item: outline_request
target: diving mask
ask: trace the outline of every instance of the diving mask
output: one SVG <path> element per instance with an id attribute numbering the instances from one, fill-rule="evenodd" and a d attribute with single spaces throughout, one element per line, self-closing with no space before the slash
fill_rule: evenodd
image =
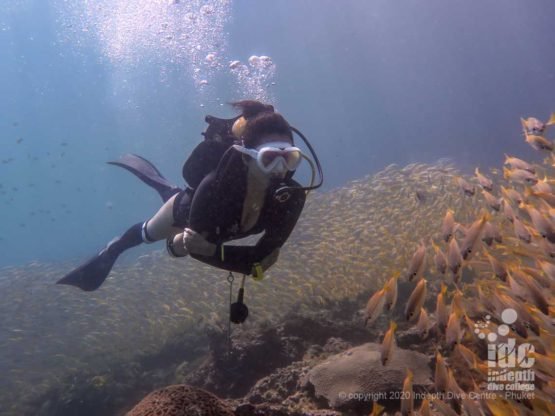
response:
<path id="1" fill-rule="evenodd" d="M 268 142 L 270 143 L 265 143 L 253 149 L 244 147 L 239 145 L 233 145 L 234 148 L 240 152 L 249 156 L 256 160 L 258 167 L 265 173 L 289 171 L 294 171 L 299 165 L 302 159 L 302 153 L 300 149 L 290 144 L 289 142 Z"/>

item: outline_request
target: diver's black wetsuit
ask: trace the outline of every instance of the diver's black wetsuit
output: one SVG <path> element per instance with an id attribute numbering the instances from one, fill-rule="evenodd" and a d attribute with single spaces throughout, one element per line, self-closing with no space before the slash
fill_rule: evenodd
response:
<path id="1" fill-rule="evenodd" d="M 200 143 L 193 151 L 183 167 L 183 176 L 190 187 L 178 194 L 174 202 L 174 213 L 175 225 L 183 228 L 187 227 L 199 233 L 207 233 L 207 240 L 218 245 L 215 255 L 210 257 L 192 254 L 193 258 L 219 268 L 245 274 L 250 274 L 254 263 L 259 262 L 283 245 L 292 231 L 302 211 L 306 197 L 305 191 L 301 189 L 288 189 L 289 198 L 275 199 L 274 194 L 275 190 L 284 186 L 301 186 L 288 175 L 285 179 L 272 182 L 267 190 L 264 203 L 256 223 L 252 228 L 244 232 L 240 231 L 240 225 L 247 187 L 247 167 L 243 162 L 241 153 L 233 149 L 229 150 L 229 143 L 207 140 Z M 221 246 L 224 242 L 263 232 L 264 234 L 255 246 L 225 246 L 222 253 Z"/>

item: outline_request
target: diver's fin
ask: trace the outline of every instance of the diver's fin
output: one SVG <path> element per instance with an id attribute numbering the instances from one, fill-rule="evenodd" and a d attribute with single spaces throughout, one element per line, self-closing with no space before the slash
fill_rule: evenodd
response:
<path id="1" fill-rule="evenodd" d="M 56 284 L 63 284 L 75 286 L 85 291 L 93 291 L 99 288 L 110 272 L 118 256 L 118 255 L 108 250 L 104 250 L 56 282 Z"/>
<path id="2" fill-rule="evenodd" d="M 129 171 L 135 175 L 146 184 L 154 188 L 160 195 L 163 201 L 165 202 L 181 190 L 180 188 L 171 184 L 151 162 L 135 154 L 124 154 L 119 160 L 106 163 L 119 166 Z"/>

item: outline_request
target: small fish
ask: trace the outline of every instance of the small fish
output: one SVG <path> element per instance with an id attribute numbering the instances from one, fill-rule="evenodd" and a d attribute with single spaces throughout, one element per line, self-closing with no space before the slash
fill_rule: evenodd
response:
<path id="1" fill-rule="evenodd" d="M 428 399 L 426 398 L 425 397 L 422 401 L 419 411 L 419 415 L 422 416 L 430 416 L 432 415 L 430 407 L 430 403 Z"/>
<path id="2" fill-rule="evenodd" d="M 439 413 L 435 413 L 435 414 L 439 414 L 443 416 L 459 416 L 459 414 L 455 411 L 454 411 L 452 407 L 444 401 L 438 398 L 435 398 L 432 403 L 433 403 L 433 407 L 437 409 Z"/>
<path id="3" fill-rule="evenodd" d="M 386 294 L 384 289 L 381 289 L 372 296 L 367 303 L 366 309 L 365 326 L 374 322 L 381 314 L 383 310 L 385 304 L 386 298 Z"/>
<path id="4" fill-rule="evenodd" d="M 470 368 L 474 368 L 475 367 L 477 363 L 481 361 L 476 355 L 473 351 L 463 345 L 463 344 L 460 343 L 455 345 L 455 350 L 464 360 Z M 475 328 L 471 327 L 473 328 L 469 328 L 469 330 L 473 330 Z"/>
<path id="5" fill-rule="evenodd" d="M 427 291 L 427 282 L 425 279 L 421 279 L 417 284 L 414 289 L 409 298 L 405 310 L 405 319 L 410 322 L 417 319 L 419 313 L 425 300 L 426 295 Z"/>
<path id="6" fill-rule="evenodd" d="M 418 322 L 417 321 L 416 327 L 422 339 L 424 339 L 428 338 L 430 326 L 430 321 L 427 313 L 425 309 L 422 307 L 420 311 Z"/>
<path id="7" fill-rule="evenodd" d="M 519 169 L 510 170 L 505 168 L 503 168 L 504 175 L 505 179 L 522 184 L 527 185 L 534 185 L 538 182 L 538 178 L 533 174 L 525 170 Z"/>
<path id="8" fill-rule="evenodd" d="M 532 197 L 538 198 L 546 202 L 551 206 L 555 206 L 555 195 L 551 192 L 542 192 L 533 190 L 540 182 L 531 188 L 533 189 L 526 188 L 525 191 L 525 196 L 528 200 L 531 196 Z"/>
<path id="9" fill-rule="evenodd" d="M 500 395 L 496 395 L 495 398 L 485 398 L 484 403 L 487 408 L 489 414 L 497 416 L 520 416 L 521 414 L 513 405 L 512 403 L 505 399 Z"/>
<path id="10" fill-rule="evenodd" d="M 523 223 L 515 216 L 513 216 L 513 220 L 514 232 L 517 237 L 522 241 L 529 244 L 532 240 L 532 236 L 531 234 Z"/>
<path id="11" fill-rule="evenodd" d="M 442 238 L 445 242 L 449 242 L 450 238 L 453 236 L 455 224 L 454 215 L 454 211 L 450 209 L 448 209 L 443 220 L 441 232 Z"/>
<path id="12" fill-rule="evenodd" d="M 550 278 L 545 274 L 543 270 L 541 270 L 531 267 L 521 267 L 521 270 L 532 277 L 536 283 L 545 288 L 551 288 L 552 282 Z"/>
<path id="13" fill-rule="evenodd" d="M 410 262 L 408 270 L 406 274 L 409 281 L 411 281 L 416 278 L 420 279 L 426 264 L 426 248 L 423 242 L 421 242 L 417 249 L 414 253 Z"/>
<path id="14" fill-rule="evenodd" d="M 475 174 L 481 187 L 485 190 L 491 192 L 493 189 L 493 184 L 491 180 L 479 172 L 478 168 L 475 169 Z"/>
<path id="15" fill-rule="evenodd" d="M 546 355 L 541 354 L 536 351 L 530 350 L 529 352 L 529 356 L 534 359 L 535 367 L 536 368 L 545 374 L 549 375 L 551 378 L 555 378 L 555 356 L 553 353 Z"/>
<path id="16" fill-rule="evenodd" d="M 407 374 L 403 382 L 402 394 L 401 399 L 401 406 L 400 410 L 402 416 L 412 416 L 414 411 L 414 403 L 413 380 L 413 374 L 411 370 L 407 368 Z"/>
<path id="17" fill-rule="evenodd" d="M 478 405 L 476 401 L 466 392 L 461 389 L 461 393 L 456 396 L 461 398 L 463 408 L 468 416 L 482 416 L 485 414 L 482 410 L 480 405 Z M 453 376 L 451 385 L 459 387 Z"/>
<path id="18" fill-rule="evenodd" d="M 447 367 L 445 361 L 443 357 L 439 351 L 436 352 L 435 372 L 434 381 L 436 391 L 446 392 L 448 385 L 448 376 Z"/>
<path id="19" fill-rule="evenodd" d="M 378 402 L 374 401 L 373 404 L 372 411 L 369 416 L 380 416 L 383 412 L 385 409 L 385 407 L 380 405 Z"/>
<path id="20" fill-rule="evenodd" d="M 486 201 L 486 202 L 490 208 L 497 212 L 499 212 L 501 207 L 501 199 L 496 198 L 490 193 L 484 189 L 483 188 L 482 193 Z"/>
<path id="21" fill-rule="evenodd" d="M 537 173 L 536 172 L 535 168 L 530 164 L 529 163 L 515 157 L 512 157 L 505 154 L 505 160 L 504 164 L 508 166 L 509 166 L 510 169 L 520 169 L 528 171 L 533 174 Z"/>
<path id="22" fill-rule="evenodd" d="M 438 328 L 442 334 L 446 329 L 450 311 L 446 303 L 447 286 L 442 282 L 441 285 L 441 289 L 437 296 L 436 303 L 436 316 Z"/>
<path id="23" fill-rule="evenodd" d="M 383 341 L 380 347 L 381 360 L 383 367 L 390 361 L 393 351 L 395 342 L 394 333 L 397 328 L 397 324 L 391 320 L 388 331 L 385 333 Z"/>
<path id="24" fill-rule="evenodd" d="M 425 203 L 427 199 L 427 195 L 422 191 L 417 190 L 416 192 L 415 190 L 415 198 L 417 202 L 421 203 Z"/>
<path id="25" fill-rule="evenodd" d="M 502 243 L 502 237 L 499 231 L 491 222 L 487 222 L 484 227 L 482 235 L 482 240 L 486 245 L 491 246 L 493 243 L 493 241 L 497 241 L 498 243 Z"/>
<path id="26" fill-rule="evenodd" d="M 385 299 L 384 310 L 388 311 L 394 308 L 396 304 L 398 296 L 398 279 L 400 274 L 396 272 L 396 274 L 392 276 L 384 286 L 385 295 Z"/>
<path id="27" fill-rule="evenodd" d="M 546 261 L 543 261 L 539 259 L 535 259 L 541 269 L 550 280 L 555 283 L 555 265 Z"/>
<path id="28" fill-rule="evenodd" d="M 546 315 L 549 315 L 549 303 L 544 294 L 542 290 L 534 280 L 532 277 L 521 271 L 517 269 L 512 271 L 512 276 L 517 283 L 524 291 L 523 299 L 532 301 L 540 311 Z"/>
<path id="29" fill-rule="evenodd" d="M 486 252 L 485 254 L 489 261 L 493 271 L 496 277 L 498 278 L 502 281 L 506 281 L 507 275 L 508 274 L 506 269 L 501 262 L 497 260 L 497 259 Z"/>
<path id="30" fill-rule="evenodd" d="M 543 150 L 548 151 L 553 151 L 554 145 L 553 147 L 553 143 L 544 137 L 538 135 L 526 134 L 525 139 L 528 144 L 530 144 L 530 146 L 536 150 L 543 151 Z"/>
<path id="31" fill-rule="evenodd" d="M 460 317 L 456 311 L 452 311 L 449 317 L 445 334 L 446 334 L 446 345 L 449 350 L 456 344 L 460 343 L 462 338 L 463 334 L 460 323 Z"/>
<path id="32" fill-rule="evenodd" d="M 552 193 L 553 190 L 546 176 L 544 179 L 540 180 L 531 188 L 533 192 L 544 193 Z"/>
<path id="33" fill-rule="evenodd" d="M 17 139 L 16 142 L 18 144 L 19 144 L 23 141 L 23 137 L 22 139 L 21 137 Z"/>
<path id="34" fill-rule="evenodd" d="M 504 293 L 497 293 L 498 297 L 504 305 L 506 309 L 506 307 L 512 308 L 516 311 L 519 318 L 514 324 L 515 325 L 523 323 L 526 329 L 530 329 L 533 333 L 539 336 L 540 334 L 540 329 L 538 323 L 521 303 L 516 301 L 510 296 Z M 527 338 L 527 332 L 515 327 L 515 331 L 525 338 Z"/>
<path id="35" fill-rule="evenodd" d="M 443 275 L 446 272 L 447 268 L 447 260 L 445 255 L 441 250 L 439 246 L 437 246 L 431 239 L 431 243 L 435 253 L 434 258 L 434 262 L 436 269 L 439 273 Z"/>
<path id="36" fill-rule="evenodd" d="M 551 243 L 546 239 L 542 239 L 540 240 L 539 241 L 539 245 L 545 254 L 551 258 L 555 258 L 555 244 Z"/>
<path id="37" fill-rule="evenodd" d="M 455 238 L 450 241 L 447 256 L 447 264 L 448 268 L 452 273 L 452 274 L 456 276 L 460 270 L 463 260 L 461 255 L 461 251 L 457 242 Z"/>
<path id="38" fill-rule="evenodd" d="M 472 185 L 462 177 L 457 176 L 455 179 L 456 182 L 463 194 L 467 196 L 474 196 L 475 192 L 475 189 L 473 185 Z"/>
<path id="39" fill-rule="evenodd" d="M 532 117 L 530 117 L 525 119 L 521 118 L 521 123 L 525 134 L 530 133 L 538 134 L 542 134 L 544 132 L 546 125 L 542 122 L 536 118 Z"/>
<path id="40" fill-rule="evenodd" d="M 478 242 L 483 229 L 489 217 L 487 214 L 484 214 L 481 219 L 477 220 L 472 224 L 467 233 L 461 245 L 461 255 L 464 260 L 468 260 L 475 249 Z"/>
<path id="41" fill-rule="evenodd" d="M 514 211 L 511 205 L 507 200 L 503 200 L 503 213 L 506 219 L 512 223 L 515 216 Z"/>
<path id="42" fill-rule="evenodd" d="M 547 239 L 550 243 L 555 243 L 555 226 L 536 209 L 530 205 L 524 204 L 523 207 L 527 212 L 531 220 L 534 227 L 542 237 Z"/>

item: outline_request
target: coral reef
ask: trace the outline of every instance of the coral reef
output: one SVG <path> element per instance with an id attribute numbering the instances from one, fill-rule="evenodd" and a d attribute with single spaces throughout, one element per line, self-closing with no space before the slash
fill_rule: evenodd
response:
<path id="1" fill-rule="evenodd" d="M 235 415 L 229 405 L 219 399 L 214 395 L 201 389 L 186 385 L 173 385 L 154 391 L 147 396 L 130 411 L 127 416 L 233 416 Z"/>

